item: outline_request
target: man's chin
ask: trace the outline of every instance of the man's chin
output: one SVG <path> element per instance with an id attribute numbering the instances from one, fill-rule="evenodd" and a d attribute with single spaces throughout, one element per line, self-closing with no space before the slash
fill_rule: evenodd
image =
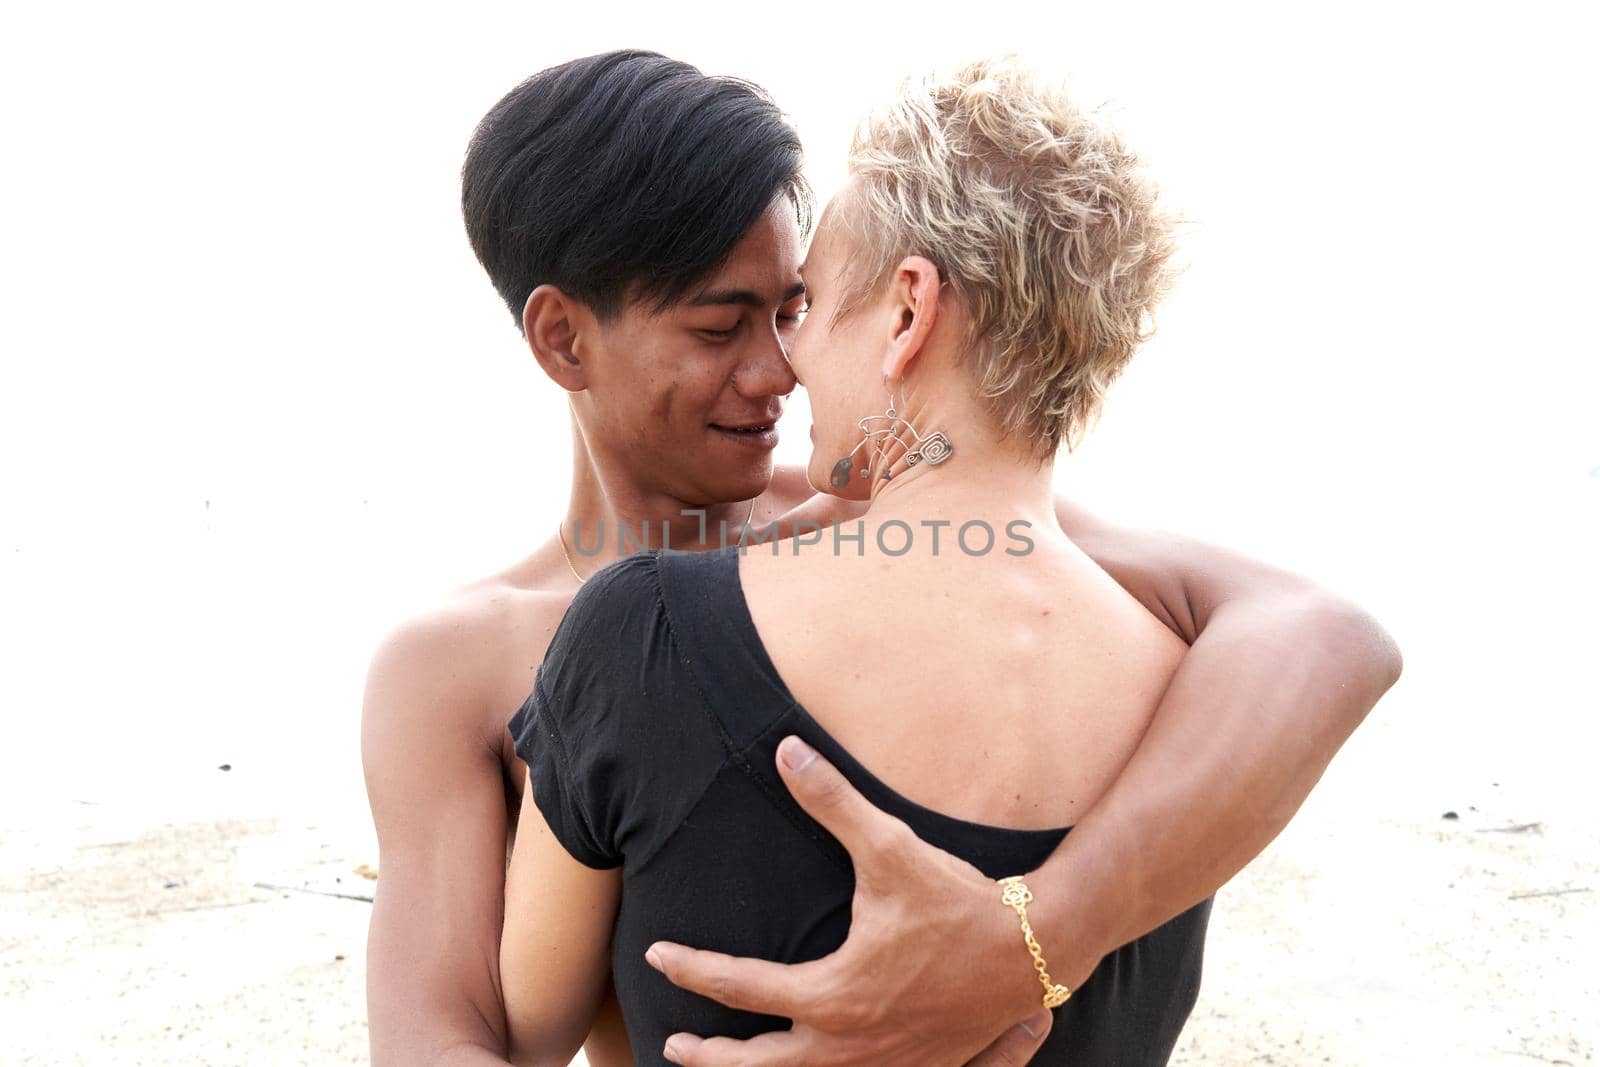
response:
<path id="1" fill-rule="evenodd" d="M 707 508 L 750 501 L 764 493 L 772 482 L 774 467 L 770 451 L 758 457 L 753 457 L 733 470 L 725 464 L 704 468 L 694 480 L 697 489 L 688 497 L 702 502 L 693 506 Z M 744 521 L 741 513 L 737 521 Z"/>

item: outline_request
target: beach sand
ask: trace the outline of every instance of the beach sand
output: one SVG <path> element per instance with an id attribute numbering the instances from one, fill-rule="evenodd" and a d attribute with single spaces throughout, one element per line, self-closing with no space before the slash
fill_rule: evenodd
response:
<path id="1" fill-rule="evenodd" d="M 0 841 L 4 960 L 0 989 L 0 1032 L 7 1034 L 5 1063 L 21 1064 L 359 1064 L 367 1061 L 363 956 L 370 904 L 301 890 L 370 897 L 373 883 L 355 872 L 362 858 L 311 827 L 268 818 L 141 826 L 124 811 L 110 818 L 96 805 L 73 805 L 63 810 L 31 813 L 29 830 L 7 829 Z"/>
<path id="2" fill-rule="evenodd" d="M 1347 765 L 1340 763 L 1289 831 L 1218 895 L 1201 998 L 1174 1061 L 1178 1064 L 1593 1064 L 1600 989 L 1600 844 L 1592 826 L 1572 811 L 1527 810 L 1490 782 L 1446 819 L 1444 809 L 1403 817 L 1374 815 L 1365 786 L 1370 754 L 1388 747 L 1383 722 Z M 341 807 L 339 819 L 242 816 L 213 821 L 177 821 L 134 804 L 63 800 L 8 813 L 0 849 L 4 958 L 0 1018 L 10 1064 L 355 1064 L 367 1061 L 363 952 L 369 903 L 377 852 L 358 812 Z"/>

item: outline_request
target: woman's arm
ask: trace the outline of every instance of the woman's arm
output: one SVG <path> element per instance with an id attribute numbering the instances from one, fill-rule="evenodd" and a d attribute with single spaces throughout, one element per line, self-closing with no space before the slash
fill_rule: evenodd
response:
<path id="1" fill-rule="evenodd" d="M 606 989 L 612 932 L 620 898 L 622 869 L 596 870 L 575 860 L 552 833 L 532 794 L 531 775 L 524 790 L 520 821 L 507 874 L 505 920 L 501 943 L 500 966 L 512 1064 L 567 1067 L 589 1034 Z"/>

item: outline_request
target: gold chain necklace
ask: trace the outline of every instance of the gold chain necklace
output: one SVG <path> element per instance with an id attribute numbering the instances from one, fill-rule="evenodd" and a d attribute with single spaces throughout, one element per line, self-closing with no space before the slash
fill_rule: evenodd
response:
<path id="1" fill-rule="evenodd" d="M 573 562 L 565 539 L 564 524 L 558 524 L 558 537 L 564 558 L 570 570 L 580 585 L 586 583 L 587 578 L 578 572 Z M 743 547 L 752 520 L 757 498 L 752 498 L 746 518 L 741 526 L 741 533 L 737 544 Z"/>

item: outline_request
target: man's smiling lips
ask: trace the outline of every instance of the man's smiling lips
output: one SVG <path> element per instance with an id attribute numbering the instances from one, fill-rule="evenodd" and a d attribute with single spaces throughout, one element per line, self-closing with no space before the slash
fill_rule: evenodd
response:
<path id="1" fill-rule="evenodd" d="M 747 447 L 769 450 L 776 446 L 778 439 L 776 427 L 778 415 L 764 418 L 734 421 L 709 423 L 708 427 L 723 438 Z"/>

